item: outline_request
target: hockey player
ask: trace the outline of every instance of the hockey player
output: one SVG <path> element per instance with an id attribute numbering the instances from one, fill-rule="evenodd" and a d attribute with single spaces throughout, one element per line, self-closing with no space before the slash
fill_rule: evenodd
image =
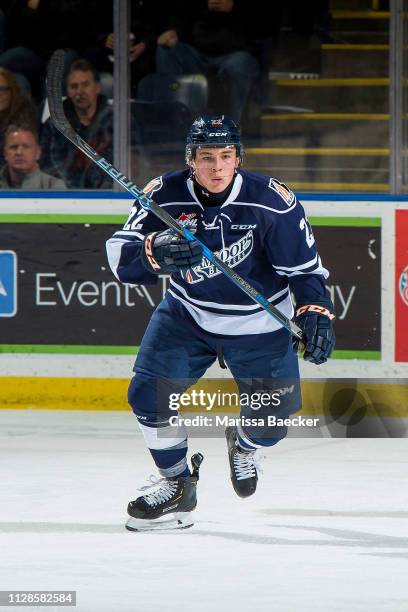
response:
<path id="1" fill-rule="evenodd" d="M 290 333 L 204 258 L 199 242 L 190 242 L 168 229 L 152 214 L 135 204 L 123 229 L 116 232 L 107 244 L 109 263 L 116 277 L 124 283 L 151 284 L 156 282 L 158 274 L 171 273 L 170 288 L 150 320 L 137 357 L 128 397 L 153 459 L 162 477 L 146 492 L 128 505 L 128 529 L 137 530 L 174 527 L 183 528 L 193 524 L 191 512 L 196 507 L 196 487 L 202 455 L 192 456 L 192 474 L 186 464 L 187 441 L 185 427 L 170 425 L 169 393 L 184 391 L 201 377 L 218 357 L 227 364 L 241 391 L 265 389 L 279 393 L 278 416 L 288 416 L 301 408 L 298 360 Z M 333 307 L 324 283 L 328 275 L 317 252 L 313 234 L 302 207 L 293 192 L 277 179 L 262 176 L 242 169 L 244 154 L 238 126 L 226 116 L 199 117 L 193 124 L 187 138 L 186 157 L 188 169 L 168 173 L 151 181 L 143 190 L 181 223 L 185 223 L 196 236 L 288 317 L 292 317 L 305 334 L 304 359 L 320 365 L 328 359 L 334 346 Z M 249 405 L 241 408 L 241 416 L 257 418 L 226 429 L 227 448 L 233 488 L 240 497 L 248 497 L 256 491 L 257 477 L 256 449 L 273 445 L 286 436 L 287 428 L 270 426 L 265 418 L 272 408 L 255 410 Z M 291 294 L 295 296 L 296 308 L 294 313 Z"/>

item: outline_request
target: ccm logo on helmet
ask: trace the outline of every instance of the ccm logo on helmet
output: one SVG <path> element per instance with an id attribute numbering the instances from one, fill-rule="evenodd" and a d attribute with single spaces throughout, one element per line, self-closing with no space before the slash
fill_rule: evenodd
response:
<path id="1" fill-rule="evenodd" d="M 210 137 L 214 137 L 214 136 L 218 137 L 221 136 L 225 136 L 225 138 L 228 134 L 228 132 L 211 132 L 207 135 Z"/>

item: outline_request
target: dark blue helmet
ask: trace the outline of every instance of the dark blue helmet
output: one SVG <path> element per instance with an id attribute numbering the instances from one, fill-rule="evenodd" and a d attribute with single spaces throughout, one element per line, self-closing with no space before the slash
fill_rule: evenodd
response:
<path id="1" fill-rule="evenodd" d="M 218 148 L 222 148 L 230 146 L 235 146 L 241 163 L 243 162 L 244 152 L 241 140 L 240 129 L 234 121 L 224 115 L 219 115 L 215 116 L 206 116 L 198 117 L 193 123 L 187 136 L 186 149 L 186 161 L 189 166 L 194 156 L 194 150 L 199 147 Z"/>

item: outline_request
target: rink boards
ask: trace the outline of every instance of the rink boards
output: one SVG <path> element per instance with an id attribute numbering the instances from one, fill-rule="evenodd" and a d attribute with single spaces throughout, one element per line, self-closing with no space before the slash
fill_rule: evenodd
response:
<path id="1" fill-rule="evenodd" d="M 132 201 L 124 194 L 75 193 L 20 194 L 4 193 L 0 203 L 0 408 L 25 408 L 126 409 L 126 389 L 139 343 L 152 312 L 162 298 L 167 286 L 168 277 L 161 277 L 156 287 L 126 287 L 118 283 L 110 271 L 105 256 L 105 240 L 125 222 Z M 321 368 L 301 362 L 302 375 L 307 379 L 303 386 L 303 396 L 312 412 L 317 409 L 328 388 L 326 379 L 354 379 L 353 388 L 366 394 L 368 378 L 375 389 L 387 389 L 390 410 L 396 409 L 400 416 L 404 413 L 406 391 L 402 380 L 406 375 L 408 356 L 408 202 L 401 198 L 342 196 L 334 198 L 313 195 L 300 197 L 312 224 L 323 263 L 332 272 L 327 284 L 337 310 L 336 332 L 338 340 L 334 359 Z M 209 378 L 225 377 L 225 373 L 215 366 L 208 373 Z"/>

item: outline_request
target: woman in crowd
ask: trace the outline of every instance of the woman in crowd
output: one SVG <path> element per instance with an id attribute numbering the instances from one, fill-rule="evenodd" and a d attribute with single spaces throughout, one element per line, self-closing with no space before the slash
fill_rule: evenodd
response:
<path id="1" fill-rule="evenodd" d="M 4 164 L 3 148 L 5 132 L 9 124 L 36 124 L 36 109 L 28 94 L 26 94 L 17 81 L 13 73 L 0 66 L 0 165 Z"/>

